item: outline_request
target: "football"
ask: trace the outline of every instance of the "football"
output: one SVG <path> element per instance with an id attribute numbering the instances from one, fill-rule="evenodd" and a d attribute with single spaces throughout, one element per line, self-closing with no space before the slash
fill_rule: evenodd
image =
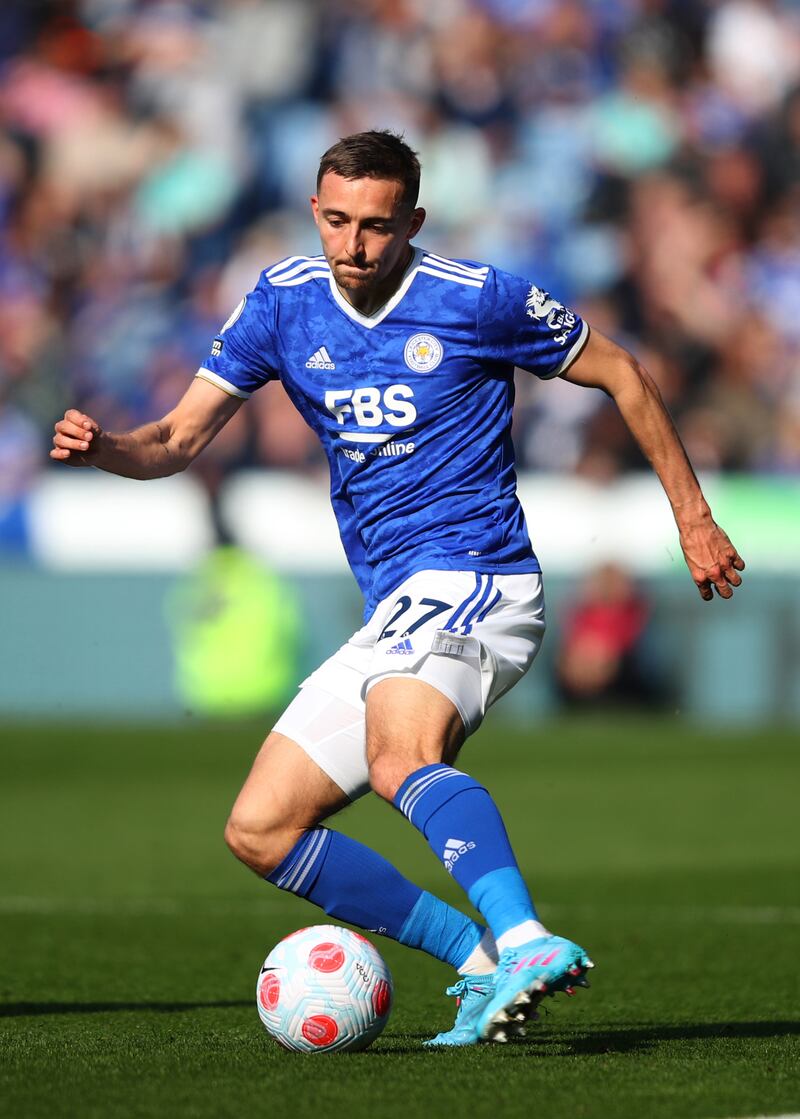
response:
<path id="1" fill-rule="evenodd" d="M 352 1051 L 364 1049 L 379 1036 L 388 1020 L 392 1004 L 393 990 L 391 975 L 381 955 L 368 939 L 351 930 L 333 925 L 319 925 L 300 929 L 279 942 L 266 957 L 258 978 L 256 996 L 259 1016 L 267 1032 L 286 1049 L 302 1052 Z"/>

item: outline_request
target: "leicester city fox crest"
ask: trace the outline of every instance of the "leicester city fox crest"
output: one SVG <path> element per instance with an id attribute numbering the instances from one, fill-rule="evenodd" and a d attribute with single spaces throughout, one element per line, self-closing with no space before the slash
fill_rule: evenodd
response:
<path id="1" fill-rule="evenodd" d="M 566 342 L 576 322 L 575 314 L 536 285 L 532 285 L 525 303 L 526 315 L 538 321 L 543 319 L 551 330 L 561 332 L 555 335 L 555 341 L 562 345 Z"/>
<path id="2" fill-rule="evenodd" d="M 427 333 L 418 333 L 409 338 L 405 346 L 404 353 L 405 361 L 409 368 L 417 372 L 430 372 L 440 364 L 444 351 L 441 342 L 434 335 Z"/>

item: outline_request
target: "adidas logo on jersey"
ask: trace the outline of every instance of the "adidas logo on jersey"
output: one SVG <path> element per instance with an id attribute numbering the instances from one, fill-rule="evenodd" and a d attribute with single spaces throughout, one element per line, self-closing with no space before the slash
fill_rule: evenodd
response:
<path id="1" fill-rule="evenodd" d="M 388 654 L 413 654 L 414 650 L 412 644 L 408 638 L 405 638 L 388 650 Z"/>
<path id="2" fill-rule="evenodd" d="M 454 865 L 458 859 L 469 851 L 474 850 L 477 845 L 472 841 L 464 841 L 459 839 L 451 838 L 446 841 L 443 854 L 443 863 L 448 873 L 452 873 Z"/>
<path id="3" fill-rule="evenodd" d="M 335 364 L 328 353 L 326 347 L 322 346 L 307 360 L 305 364 L 306 368 L 332 370 L 336 368 Z"/>

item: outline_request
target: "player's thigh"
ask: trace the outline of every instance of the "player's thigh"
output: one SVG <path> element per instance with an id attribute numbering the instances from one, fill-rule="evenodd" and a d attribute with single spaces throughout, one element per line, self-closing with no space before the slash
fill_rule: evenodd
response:
<path id="1" fill-rule="evenodd" d="M 362 695 L 365 668 L 369 662 L 372 642 L 360 631 L 304 681 L 296 695 L 273 729 L 294 741 L 306 754 L 344 793 L 350 802 L 370 791 L 365 741 L 365 707 Z"/>
<path id="2" fill-rule="evenodd" d="M 254 836 L 286 831 L 301 833 L 337 811 L 349 802 L 347 795 L 294 740 L 281 733 L 272 730 L 261 747 L 231 810 L 230 825 L 234 830 Z"/>
<path id="3" fill-rule="evenodd" d="M 303 829 L 314 825 L 369 790 L 365 745 L 364 706 L 360 696 L 362 674 L 356 662 L 361 650 L 351 651 L 346 645 L 304 681 L 297 694 L 277 721 L 258 754 L 233 808 L 231 818 L 236 828 L 265 831 L 285 826 Z"/>
<path id="4" fill-rule="evenodd" d="M 434 686 L 413 676 L 387 676 L 378 680 L 368 691 L 366 703 L 366 732 L 370 782 L 374 790 L 385 799 L 392 800 L 397 790 L 409 774 L 428 764 L 454 761 L 465 738 L 464 722 L 458 709 L 450 699 Z"/>

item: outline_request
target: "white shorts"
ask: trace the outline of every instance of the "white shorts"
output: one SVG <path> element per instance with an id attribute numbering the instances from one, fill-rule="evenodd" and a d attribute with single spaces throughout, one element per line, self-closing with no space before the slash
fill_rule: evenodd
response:
<path id="1" fill-rule="evenodd" d="M 365 701 L 368 690 L 382 678 L 408 675 L 428 683 L 450 699 L 460 713 L 467 736 L 477 729 L 489 707 L 525 674 L 539 650 L 546 626 L 542 582 L 540 574 L 489 575 L 472 572 L 428 570 L 412 575 L 376 608 L 368 623 L 300 685 L 300 691 L 273 728 L 298 743 L 352 800 L 369 791 L 364 729 Z"/>

